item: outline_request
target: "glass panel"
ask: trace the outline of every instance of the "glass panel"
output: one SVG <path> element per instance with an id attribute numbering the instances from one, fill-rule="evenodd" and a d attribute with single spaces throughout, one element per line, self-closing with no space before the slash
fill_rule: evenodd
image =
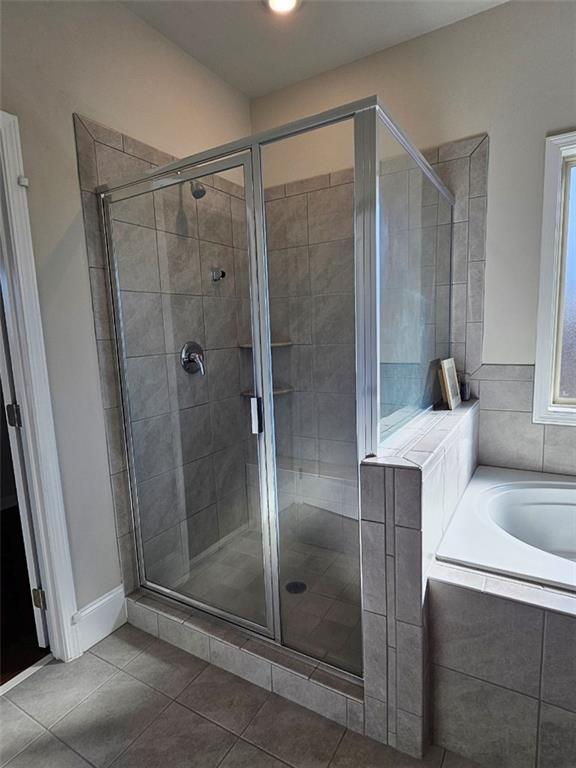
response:
<path id="1" fill-rule="evenodd" d="M 181 183 L 110 204 L 112 253 L 116 274 L 119 322 L 134 479 L 134 498 L 138 512 L 144 580 L 263 627 L 268 624 L 259 493 L 258 438 L 251 434 L 248 390 L 254 389 L 254 363 L 251 352 L 251 311 L 244 172 L 242 167 Z"/>
<path id="2" fill-rule="evenodd" d="M 440 399 L 437 361 L 450 355 L 451 239 L 451 206 L 439 193 L 410 156 L 394 139 L 383 124 L 378 123 L 378 182 L 379 204 L 377 219 L 379 235 L 381 286 L 380 361 L 381 439 L 385 439 L 408 420 Z M 454 330 L 459 334 L 465 334 L 465 323 Z M 465 311 L 466 301 L 465 276 L 462 287 Z"/>
<path id="3" fill-rule="evenodd" d="M 572 163 L 565 166 L 565 236 L 563 254 L 563 271 L 561 289 L 561 304 L 559 346 L 559 366 L 557 402 L 576 402 L 576 396 L 576 163 Z"/>
<path id="4" fill-rule="evenodd" d="M 279 570 L 282 640 L 287 646 L 360 675 L 362 666 L 360 610 L 360 579 L 355 391 L 356 386 L 355 351 L 353 123 L 349 120 L 264 146 L 263 155 L 275 416 L 275 429 L 279 510 Z"/>

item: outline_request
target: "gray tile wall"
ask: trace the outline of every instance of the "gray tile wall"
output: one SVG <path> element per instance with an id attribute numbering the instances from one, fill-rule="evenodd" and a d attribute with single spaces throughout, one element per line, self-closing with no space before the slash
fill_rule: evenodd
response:
<path id="1" fill-rule="evenodd" d="M 451 333 L 450 354 L 455 360 L 458 371 L 471 374 L 481 366 L 484 311 L 485 240 L 489 141 L 487 134 L 477 136 L 443 145 L 426 153 L 432 166 L 455 196 L 456 200 L 453 213 L 451 273 Z"/>
<path id="2" fill-rule="evenodd" d="M 175 188 L 113 204 L 111 208 L 113 240 L 118 263 L 122 320 L 127 354 L 126 369 L 129 414 L 134 438 L 134 457 L 148 579 L 169 587 L 187 574 L 190 559 L 249 520 L 245 465 L 248 434 L 248 404 L 240 395 L 240 336 L 248 343 L 243 307 L 248 298 L 245 212 L 241 188 L 222 178 L 206 177 L 207 195 L 198 203 Z M 120 394 L 117 353 L 112 318 L 108 268 L 103 251 L 95 188 L 101 183 L 117 183 L 174 158 L 78 115 L 74 120 L 101 383 L 120 560 L 126 594 L 138 585 Z M 198 340 L 206 350 L 207 377 L 186 376 L 178 363 L 177 354 L 184 340 Z M 216 266 L 226 270 L 226 280 L 214 284 L 209 272 Z M 243 382 L 247 388 L 251 381 L 245 365 Z"/>
<path id="3" fill-rule="evenodd" d="M 429 431 L 422 436 L 412 437 L 413 450 L 408 446 L 405 454 L 368 460 L 361 465 L 361 511 L 365 708 L 366 734 L 417 757 L 423 756 L 429 741 L 429 696 L 428 619 L 426 597 L 427 571 L 446 525 L 476 466 L 478 408 L 469 406 L 457 411 L 431 414 Z"/>
<path id="4" fill-rule="evenodd" d="M 134 445 L 134 457 L 147 578 L 164 586 L 174 586 L 189 573 L 189 561 L 248 522 L 248 507 L 246 465 L 249 438 L 248 401 L 241 396 L 239 307 L 247 281 L 245 228 L 242 189 L 228 182 L 225 192 L 211 185 L 225 180 L 213 178 L 205 179 L 206 196 L 196 202 L 184 186 L 155 192 L 149 227 L 134 224 L 127 202 L 111 205 L 112 235 L 119 273 L 121 313 L 126 343 L 126 366 L 128 397 Z M 184 341 L 197 341 L 206 350 L 206 377 L 187 375 L 177 358 Z M 217 268 L 225 271 L 225 279 L 214 283 L 210 273 Z M 245 371 L 245 390 L 252 385 L 251 372 Z M 232 217 L 232 199 L 236 216 Z"/>
<path id="5" fill-rule="evenodd" d="M 574 427 L 534 424 L 532 418 L 534 365 L 504 365 L 482 364 L 486 212 L 487 200 L 488 136 L 479 136 L 449 144 L 426 153 L 433 166 L 456 196 L 452 242 L 452 271 L 451 338 L 450 353 L 455 359 L 458 370 L 470 376 L 473 395 L 480 398 L 481 413 L 480 417 L 479 460 L 481 464 L 576 475 L 576 440 Z"/>
<path id="6" fill-rule="evenodd" d="M 438 376 L 429 374 L 437 358 L 448 356 L 450 331 L 451 234 L 450 207 L 440 198 L 436 189 L 409 156 L 405 155 L 381 161 L 379 174 L 381 223 L 380 229 L 381 287 L 380 347 L 381 351 L 381 429 L 394 428 L 411 414 L 440 400 Z M 438 161 L 438 149 L 429 153 L 429 159 Z"/>
<path id="7" fill-rule="evenodd" d="M 285 643 L 305 653 L 318 654 L 326 643 L 324 660 L 361 675 L 362 660 L 360 628 L 360 571 L 358 509 L 358 465 L 356 440 L 355 365 L 355 294 L 353 218 L 354 202 L 353 171 L 349 169 L 267 189 L 265 194 L 273 373 L 275 396 L 275 430 L 279 501 L 279 567 L 281 584 L 295 579 L 310 582 L 312 566 L 297 566 L 298 552 L 310 548 L 321 559 L 337 554 L 339 562 L 315 584 L 322 595 L 342 596 L 341 609 L 350 623 L 346 629 L 331 620 L 330 614 L 310 633 L 310 616 L 299 610 L 291 611 L 292 604 L 281 590 L 281 606 Z"/>
<path id="8" fill-rule="evenodd" d="M 569 426 L 535 424 L 532 420 L 534 365 L 482 365 L 472 376 L 472 385 L 474 392 L 481 400 L 479 458 L 480 464 L 563 474 L 576 475 L 576 428 Z"/>
<path id="9" fill-rule="evenodd" d="M 430 584 L 429 614 L 433 676 L 432 723 L 433 741 L 473 760 L 487 768 L 568 767 L 574 764 L 576 740 L 576 617 L 549 611 L 462 587 L 432 580 Z"/>
<path id="10" fill-rule="evenodd" d="M 355 485 L 357 461 L 355 411 L 355 319 L 354 296 L 353 187 L 352 169 L 266 189 L 266 214 L 272 342 L 288 342 L 289 346 L 273 348 L 273 373 L 275 386 L 292 390 L 289 394 L 277 396 L 275 400 L 277 453 L 280 467 L 324 478 L 347 481 L 342 486 Z M 304 500 L 335 512 L 335 503 L 345 494 L 351 509 L 338 509 L 340 514 L 357 518 L 357 506 L 350 488 L 341 491 L 337 500 L 331 483 L 310 483 L 315 495 Z"/>
<path id="11" fill-rule="evenodd" d="M 424 155 L 456 197 L 451 226 L 449 208 L 416 168 L 405 170 L 406 161 L 401 158 L 385 161 L 382 179 L 389 205 L 392 233 L 385 229 L 382 250 L 386 257 L 388 273 L 383 273 L 392 289 L 388 296 L 383 285 L 384 302 L 382 326 L 383 354 L 381 368 L 381 385 L 384 414 L 381 427 L 392 429 L 411 415 L 410 411 L 438 400 L 437 378 L 429 362 L 438 358 L 454 356 L 458 371 L 470 375 L 481 366 L 484 311 L 485 239 L 489 142 L 486 133 L 425 151 Z M 403 329 L 402 345 L 398 345 L 393 332 L 386 338 L 386 329 L 401 324 Z M 416 347 L 420 349 L 422 364 L 398 361 L 419 359 Z M 403 337 L 412 340 L 412 350 Z M 424 313 L 424 325 L 419 318 L 420 312 Z M 406 313 L 406 306 L 411 303 L 411 311 Z M 420 339 L 417 332 L 425 331 Z"/>

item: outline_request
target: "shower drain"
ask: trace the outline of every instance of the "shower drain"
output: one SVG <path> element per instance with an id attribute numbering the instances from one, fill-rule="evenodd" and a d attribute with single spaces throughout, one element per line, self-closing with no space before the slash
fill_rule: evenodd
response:
<path id="1" fill-rule="evenodd" d="M 307 587 L 306 583 L 299 581 L 293 581 L 286 583 L 285 587 L 286 591 L 292 594 L 300 594 L 306 591 Z"/>

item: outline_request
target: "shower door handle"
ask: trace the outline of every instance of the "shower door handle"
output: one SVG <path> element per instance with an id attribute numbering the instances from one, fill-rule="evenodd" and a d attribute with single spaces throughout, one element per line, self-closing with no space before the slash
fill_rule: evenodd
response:
<path id="1" fill-rule="evenodd" d="M 259 434 L 263 432 L 262 402 L 261 397 L 250 397 L 251 419 L 251 430 L 252 434 Z"/>

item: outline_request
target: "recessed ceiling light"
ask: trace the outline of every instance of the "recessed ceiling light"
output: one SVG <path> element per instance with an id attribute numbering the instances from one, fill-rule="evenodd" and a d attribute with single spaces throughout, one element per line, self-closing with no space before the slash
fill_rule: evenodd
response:
<path id="1" fill-rule="evenodd" d="M 286 15 L 292 12 L 297 8 L 300 3 L 300 0 L 265 0 L 266 4 L 270 10 L 277 14 Z"/>

